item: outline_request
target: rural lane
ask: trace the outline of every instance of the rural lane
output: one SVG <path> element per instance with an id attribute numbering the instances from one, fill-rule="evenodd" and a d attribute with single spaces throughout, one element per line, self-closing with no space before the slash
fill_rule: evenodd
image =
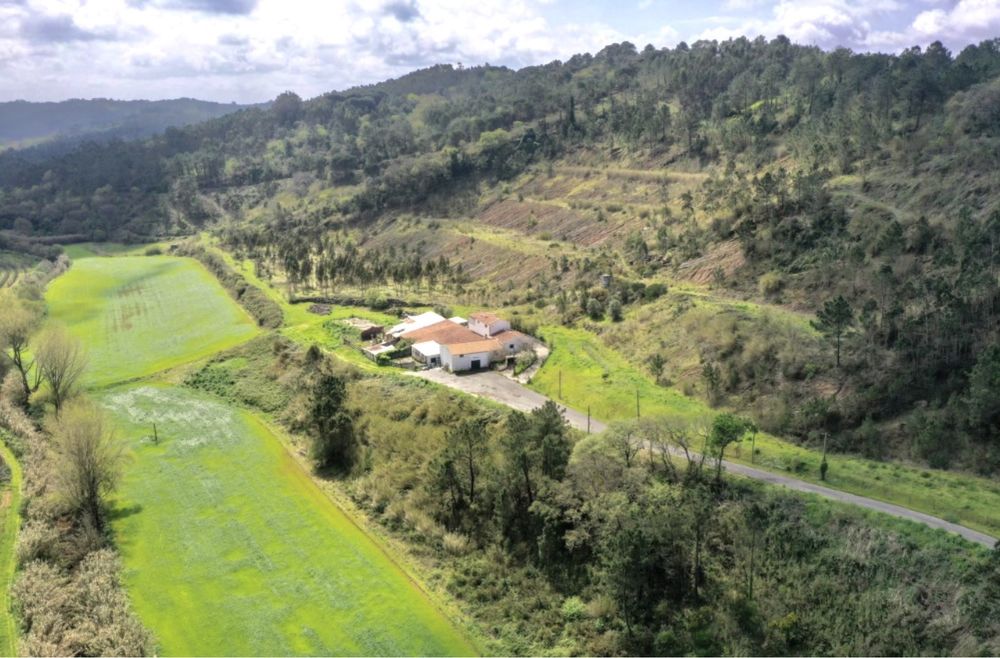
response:
<path id="1" fill-rule="evenodd" d="M 724 460 L 723 465 L 727 472 L 801 492 L 813 494 L 836 501 L 887 514 L 958 534 L 967 540 L 991 548 L 996 545 L 997 539 L 984 533 L 930 515 L 897 505 L 811 483 L 792 477 Z M 528 388 L 521 384 L 495 372 L 455 375 L 439 369 L 410 372 L 414 376 L 474 395 L 490 399 L 515 409 L 526 412 L 542 406 L 549 398 Z M 588 427 L 588 415 L 557 403 L 571 426 L 586 431 Z M 600 432 L 606 429 L 606 424 L 590 418 L 590 431 Z M 660 446 L 678 455 L 678 450 L 665 446 Z"/>

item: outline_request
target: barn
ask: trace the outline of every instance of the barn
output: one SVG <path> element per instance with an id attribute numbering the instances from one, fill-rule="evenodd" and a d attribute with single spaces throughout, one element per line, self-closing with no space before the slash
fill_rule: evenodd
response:
<path id="1" fill-rule="evenodd" d="M 494 355 L 498 354 L 501 349 L 501 344 L 496 339 L 485 339 L 477 341 L 447 345 L 441 345 L 440 354 L 440 362 L 442 367 L 451 372 L 458 372 L 488 368 L 494 360 Z"/>

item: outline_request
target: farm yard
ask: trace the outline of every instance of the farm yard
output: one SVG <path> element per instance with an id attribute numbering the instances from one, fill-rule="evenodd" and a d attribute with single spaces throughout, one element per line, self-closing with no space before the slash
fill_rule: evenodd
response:
<path id="1" fill-rule="evenodd" d="M 50 321 L 63 324 L 89 347 L 91 370 L 86 383 L 114 420 L 118 436 L 128 443 L 129 460 L 110 523 L 124 562 L 124 583 L 139 617 L 152 630 L 162 655 L 274 655 L 297 654 L 470 655 L 478 650 L 400 566 L 323 492 L 264 421 L 207 394 L 173 386 L 151 376 L 245 342 L 260 332 L 249 317 L 196 260 L 166 256 L 98 257 L 92 249 L 78 250 L 72 269 L 50 285 L 47 295 Z"/>

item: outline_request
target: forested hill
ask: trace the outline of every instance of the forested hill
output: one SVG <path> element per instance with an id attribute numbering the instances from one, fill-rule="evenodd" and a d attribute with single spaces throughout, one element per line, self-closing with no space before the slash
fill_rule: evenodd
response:
<path id="1" fill-rule="evenodd" d="M 30 102 L 21 100 L 0 103 L 0 146 L 28 146 L 59 140 L 81 141 L 84 137 L 106 139 L 114 138 L 131 139 L 147 137 L 171 127 L 182 126 L 203 121 L 239 110 L 244 106 L 203 101 L 187 98 L 156 101 L 122 101 L 106 99 L 75 99 L 58 102 Z"/>
<path id="2" fill-rule="evenodd" d="M 561 62 L 521 69 L 437 66 L 392 81 L 303 100 L 288 92 L 270 104 L 168 132 L 144 142 L 91 144 L 44 162 L 25 162 L 14 153 L 0 156 L 0 226 L 32 239 L 42 234 L 130 240 L 219 227 L 229 245 L 283 272 L 292 282 L 329 281 L 343 275 L 361 243 L 370 264 L 363 277 L 388 277 L 396 246 L 384 242 L 406 227 L 405 247 L 437 259 L 445 234 L 438 220 L 485 224 L 523 236 L 490 249 L 525 249 L 505 272 L 478 261 L 463 263 L 499 285 L 523 284 L 536 308 L 555 308 L 566 324 L 643 302 L 642 285 L 689 278 L 735 296 L 810 316 L 843 350 L 802 355 L 803 336 L 784 337 L 771 326 L 743 336 L 739 325 L 693 348 L 700 394 L 752 410 L 765 428 L 809 443 L 834 435 L 837 448 L 992 471 L 1000 467 L 1000 286 L 996 277 L 1000 254 L 1000 40 L 987 41 L 954 55 L 937 43 L 890 56 L 799 46 L 781 38 L 683 44 L 669 50 L 618 44 Z M 601 270 L 624 282 L 607 301 L 588 289 Z M 448 256 L 462 262 L 486 248 L 463 237 Z M 548 243 L 580 247 L 577 255 L 549 263 Z M 582 194 L 594 172 L 613 184 Z"/>

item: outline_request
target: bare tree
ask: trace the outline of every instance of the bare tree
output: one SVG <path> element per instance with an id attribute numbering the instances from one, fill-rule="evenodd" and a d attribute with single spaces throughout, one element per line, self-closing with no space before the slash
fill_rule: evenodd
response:
<path id="1" fill-rule="evenodd" d="M 103 508 L 103 498 L 112 492 L 120 479 L 125 454 L 123 444 L 116 440 L 101 411 L 86 399 L 75 399 L 66 404 L 53 427 L 55 476 L 58 489 L 73 510 L 79 512 L 99 530 L 103 528 L 104 521 Z"/>
<path id="2" fill-rule="evenodd" d="M 40 381 L 39 371 L 34 369 L 35 361 L 26 354 L 30 337 L 36 328 L 39 320 L 38 314 L 15 298 L 11 293 L 0 296 L 0 307 L 3 311 L 0 315 L 0 355 L 10 361 L 19 374 L 23 387 L 25 399 L 38 388 Z"/>
<path id="3" fill-rule="evenodd" d="M 76 393 L 78 383 L 87 366 L 87 358 L 82 343 L 61 327 L 53 327 L 45 331 L 40 338 L 36 347 L 38 366 L 42 376 L 49 385 L 54 405 L 58 415 L 64 403 Z"/>

